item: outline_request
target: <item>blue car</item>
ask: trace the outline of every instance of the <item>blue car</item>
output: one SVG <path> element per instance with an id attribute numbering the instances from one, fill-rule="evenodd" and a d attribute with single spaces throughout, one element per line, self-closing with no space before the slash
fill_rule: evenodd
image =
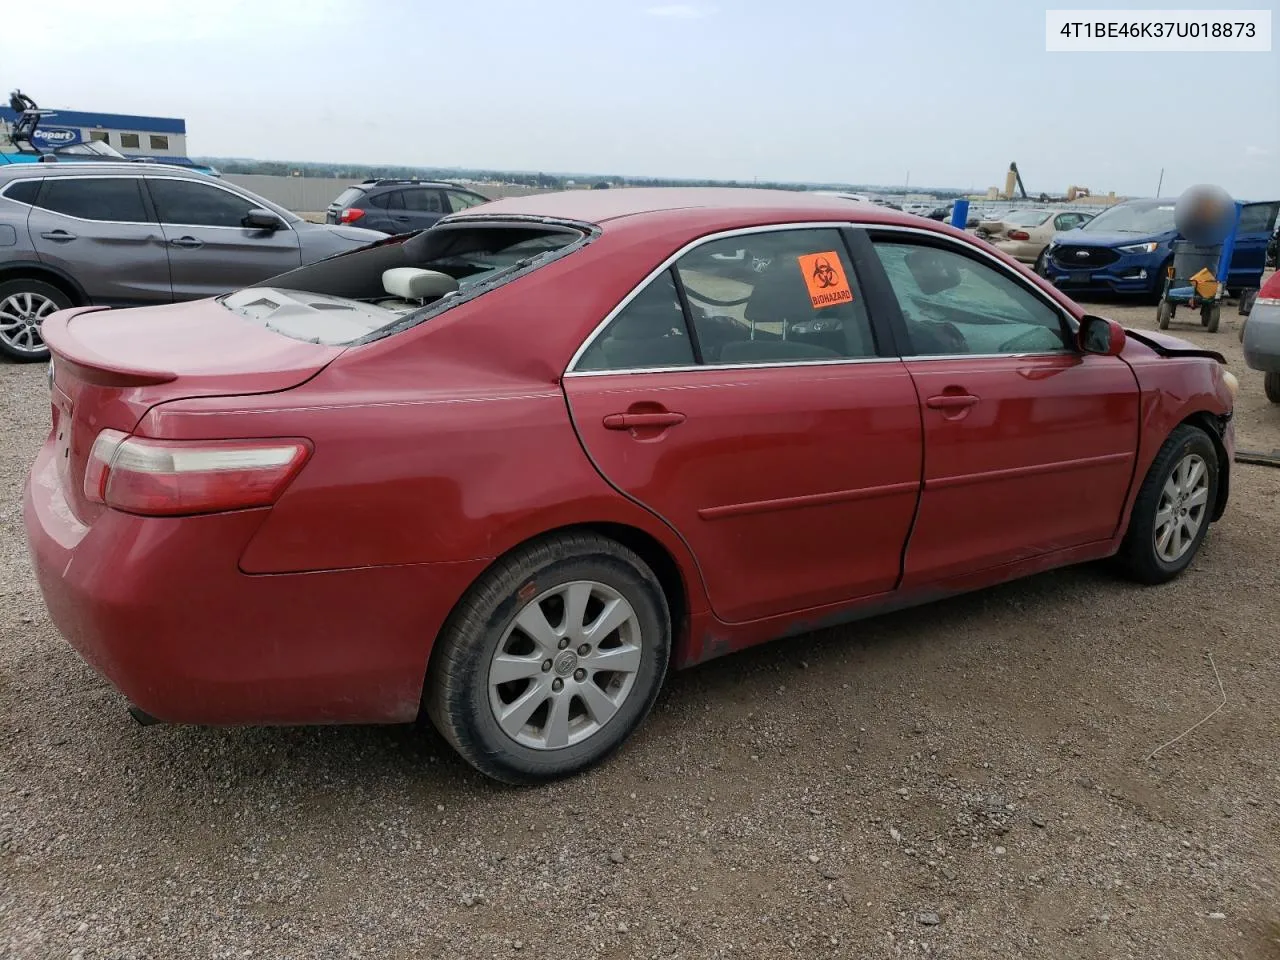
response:
<path id="1" fill-rule="evenodd" d="M 1059 234 L 1048 245 L 1043 274 L 1054 284 L 1074 296 L 1080 294 L 1134 294 L 1159 299 L 1163 289 L 1164 279 L 1173 259 L 1172 242 L 1181 238 L 1174 224 L 1175 199 L 1134 199 L 1111 206 L 1082 227 Z M 1280 201 L 1248 202 L 1243 207 L 1226 285 L 1234 293 L 1259 287 L 1265 267 L 1267 251 L 1280 207 Z"/>

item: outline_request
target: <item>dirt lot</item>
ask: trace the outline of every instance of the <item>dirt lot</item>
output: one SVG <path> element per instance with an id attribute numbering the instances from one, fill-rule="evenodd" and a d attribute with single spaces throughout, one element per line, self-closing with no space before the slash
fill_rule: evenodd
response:
<path id="1" fill-rule="evenodd" d="M 1238 465 L 1230 510 L 1185 578 L 1166 588 L 1139 590 L 1092 568 L 1073 569 L 864 624 L 778 643 L 674 677 L 650 722 L 611 764 L 575 781 L 532 792 L 499 788 L 470 773 L 431 732 L 402 728 L 255 730 L 137 728 L 120 698 L 64 645 L 50 625 L 27 569 L 18 499 L 24 472 L 48 424 L 42 368 L 0 365 L 7 414 L 0 426 L 0 591 L 0 958 L 180 958 L 725 957 L 1142 958 L 1280 958 L 1280 668 L 1275 657 L 1280 609 L 1280 470 Z M 1179 333 L 1226 351 L 1243 385 L 1237 416 L 1242 447 L 1280 449 L 1280 409 L 1263 400 L 1260 376 L 1242 368 L 1234 308 L 1216 336 L 1185 326 Z M 1219 705 L 1215 664 L 1227 699 L 1222 712 L 1152 761 L 1143 758 Z M 1099 306 L 1097 311 L 1150 327 L 1155 309 Z"/>

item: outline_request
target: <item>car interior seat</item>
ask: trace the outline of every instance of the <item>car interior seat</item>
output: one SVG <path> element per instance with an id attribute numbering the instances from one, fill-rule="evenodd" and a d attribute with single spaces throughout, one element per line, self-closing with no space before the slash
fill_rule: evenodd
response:
<path id="1" fill-rule="evenodd" d="M 435 300 L 457 293 L 460 283 L 454 278 L 441 272 L 411 267 L 398 267 L 385 270 L 382 275 L 383 288 L 390 298 L 377 302 L 380 307 L 399 312 L 406 312 L 422 308 L 428 301 Z"/>

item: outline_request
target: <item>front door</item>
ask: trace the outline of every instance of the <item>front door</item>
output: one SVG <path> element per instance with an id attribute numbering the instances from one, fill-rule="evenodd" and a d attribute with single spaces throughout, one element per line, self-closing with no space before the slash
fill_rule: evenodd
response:
<path id="1" fill-rule="evenodd" d="M 751 235 L 751 250 L 768 252 L 771 262 L 766 272 L 745 276 L 715 255 L 743 247 L 742 236 L 710 241 L 649 282 L 586 347 L 563 383 L 577 430 L 596 468 L 616 489 L 650 509 L 678 532 L 696 557 L 714 613 L 724 621 L 740 622 L 892 591 L 900 578 L 902 552 L 915 510 L 920 480 L 920 422 L 915 390 L 903 362 L 880 351 L 838 230 L 806 229 Z"/>
<path id="2" fill-rule="evenodd" d="M 243 222 L 248 211 L 259 207 L 254 201 L 228 189 L 188 179 L 147 176 L 146 182 L 158 213 L 166 242 L 174 299 L 180 301 L 219 295 L 259 282 L 300 266 L 300 248 L 296 233 L 281 219 L 279 229 L 272 230 L 244 227 Z"/>
<path id="3" fill-rule="evenodd" d="M 905 559 L 903 589 L 1104 539 L 1115 535 L 1134 471 L 1139 427 L 1139 392 L 1133 371 L 1119 358 L 1080 354 L 1075 348 L 1066 316 L 1010 270 L 944 241 L 926 241 L 909 233 L 876 232 L 874 247 L 895 302 L 888 305 L 902 334 L 903 352 L 920 398 L 925 443 L 924 482 L 919 511 Z"/>
<path id="4" fill-rule="evenodd" d="M 1232 258 L 1229 269 L 1228 285 L 1232 290 L 1255 289 L 1260 288 L 1262 275 L 1265 271 L 1267 247 L 1273 235 L 1280 206 L 1280 201 L 1244 204 L 1241 211 Z"/>
<path id="5" fill-rule="evenodd" d="M 40 260 L 75 279 L 93 304 L 140 305 L 168 302 L 172 300 L 168 260 L 163 233 L 146 204 L 140 178 L 127 176 L 107 177 L 47 176 L 33 201 L 27 223 L 32 241 Z"/>

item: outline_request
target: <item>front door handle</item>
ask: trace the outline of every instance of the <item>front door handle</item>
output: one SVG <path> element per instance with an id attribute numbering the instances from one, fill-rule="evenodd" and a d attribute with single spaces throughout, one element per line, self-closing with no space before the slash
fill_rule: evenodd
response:
<path id="1" fill-rule="evenodd" d="M 962 394 L 946 394 L 928 398 L 925 403 L 930 409 L 947 410 L 956 410 L 968 408 L 978 403 L 980 398 L 972 395 Z"/>
<path id="2" fill-rule="evenodd" d="M 169 241 L 170 245 L 183 248 L 194 249 L 203 246 L 203 242 L 191 236 L 178 237 Z"/>
<path id="3" fill-rule="evenodd" d="M 638 428 L 659 428 L 677 425 L 685 421 L 686 417 L 683 413 L 667 411 L 644 413 L 618 413 L 606 415 L 603 419 L 603 424 L 606 429 L 617 430 L 626 430 Z"/>
<path id="4" fill-rule="evenodd" d="M 41 238 L 56 242 L 65 242 L 76 239 L 76 235 L 70 233 L 64 230 L 59 229 L 41 233 Z"/>

